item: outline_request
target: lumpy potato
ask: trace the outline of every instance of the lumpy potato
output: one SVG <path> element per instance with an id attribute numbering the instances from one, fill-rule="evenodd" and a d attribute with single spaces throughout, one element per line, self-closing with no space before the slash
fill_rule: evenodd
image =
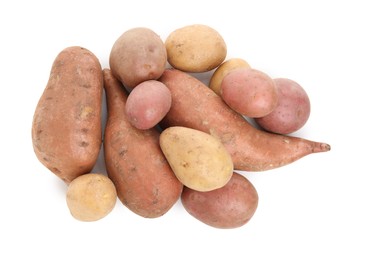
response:
<path id="1" fill-rule="evenodd" d="M 200 24 L 196 24 L 190 25 L 178 29 L 169 34 L 165 42 L 167 53 L 168 61 L 171 66 L 177 69 L 188 72 L 204 72 L 209 71 L 217 67 L 225 60 L 227 52 L 226 43 L 220 34 L 212 28 L 208 26 Z"/>
<path id="2" fill-rule="evenodd" d="M 79 46 L 72 46 L 64 49 L 58 54 L 53 63 L 49 79 L 46 87 L 38 102 L 34 115 L 32 125 L 32 139 L 34 151 L 39 161 L 51 171 L 66 183 L 70 183 L 74 178 L 91 171 L 97 161 L 102 141 L 102 107 L 103 77 L 100 63 L 98 59 L 91 51 Z"/>

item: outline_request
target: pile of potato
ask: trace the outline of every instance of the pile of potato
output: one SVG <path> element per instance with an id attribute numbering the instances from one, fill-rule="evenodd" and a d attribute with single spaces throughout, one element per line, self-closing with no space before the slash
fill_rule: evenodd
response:
<path id="1" fill-rule="evenodd" d="M 35 154 L 42 164 L 68 184 L 66 200 L 72 216 L 81 221 L 97 221 L 113 211 L 117 198 L 129 209 L 140 216 L 148 218 L 160 217 L 170 210 L 179 199 L 189 214 L 206 224 L 218 228 L 237 228 L 248 222 L 255 213 L 258 203 L 258 194 L 252 183 L 236 171 L 263 171 L 283 166 L 312 153 L 330 151 L 328 144 L 287 135 L 301 128 L 306 122 L 310 114 L 310 101 L 304 89 L 295 81 L 285 78 L 273 79 L 263 72 L 250 67 L 246 61 L 240 58 L 226 60 L 227 52 L 225 41 L 217 31 L 206 25 L 195 24 L 174 30 L 163 42 L 155 32 L 148 28 L 133 28 L 123 33 L 115 42 L 111 49 L 109 59 L 110 68 L 102 68 L 98 59 L 91 51 L 79 46 L 68 47 L 60 52 L 53 63 L 48 83 L 35 110 L 32 127 L 32 138 Z M 91 173 L 103 144 L 106 173 Z M 107 99 L 107 123 L 102 137 L 101 111 L 103 88 Z M 214 71 L 208 87 L 191 74 Z M 253 127 L 246 118 L 253 118 L 260 127 Z"/>

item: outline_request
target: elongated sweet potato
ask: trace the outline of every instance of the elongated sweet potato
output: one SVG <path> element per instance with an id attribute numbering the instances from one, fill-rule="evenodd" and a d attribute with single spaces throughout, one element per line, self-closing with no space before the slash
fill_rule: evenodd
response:
<path id="1" fill-rule="evenodd" d="M 104 84 L 107 100 L 107 109 L 108 113 L 104 139 L 104 151 L 106 167 L 108 175 L 116 186 L 118 197 L 125 206 L 138 215 L 149 218 L 153 218 L 161 216 L 167 212 L 176 202 L 179 198 L 183 188 L 182 183 L 176 178 L 162 152 L 159 145 L 159 132 L 154 128 L 147 130 L 140 130 L 131 125 L 128 120 L 125 110 L 125 106 L 127 98 L 127 94 L 124 90 L 122 84 L 114 77 L 109 69 L 103 69 L 104 80 Z"/>
<path id="2" fill-rule="evenodd" d="M 304 156 L 312 153 L 330 151 L 330 145 L 324 143 L 316 142 L 300 138 L 271 134 L 257 129 L 252 126 L 240 115 L 228 107 L 218 95 L 200 81 L 187 73 L 174 69 L 167 69 L 159 80 L 165 84 L 170 89 L 172 97 L 172 102 L 170 110 L 162 122 L 162 127 L 173 126 L 183 126 L 192 128 L 206 132 L 220 139 L 231 155 L 234 163 L 234 169 L 238 170 L 253 171 L 261 171 L 279 167 L 290 163 Z"/>
<path id="3" fill-rule="evenodd" d="M 32 140 L 35 153 L 40 162 L 59 177 L 67 183 L 69 183 L 78 176 L 90 172 L 96 163 L 101 146 L 102 134 L 101 116 L 103 85 L 102 70 L 99 61 L 96 56 L 87 49 L 77 46 L 72 46 L 61 51 L 55 59 L 52 67 L 48 83 L 39 101 L 34 114 L 32 128 Z"/>

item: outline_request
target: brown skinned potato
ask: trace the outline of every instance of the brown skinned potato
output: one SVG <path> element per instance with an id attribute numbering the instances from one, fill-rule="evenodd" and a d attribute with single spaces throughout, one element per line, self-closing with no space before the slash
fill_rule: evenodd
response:
<path id="1" fill-rule="evenodd" d="M 125 111 L 125 106 L 127 98 L 127 94 L 122 85 L 112 74 L 110 70 L 104 69 L 103 71 L 108 113 L 104 139 L 104 151 L 106 167 L 108 175 L 115 184 L 119 198 L 125 206 L 138 215 L 149 218 L 153 218 L 161 216 L 167 212 L 176 202 L 179 199 L 183 186 L 173 173 L 159 146 L 159 132 L 154 128 L 146 130 L 140 130 L 131 125 L 128 120 Z"/>
<path id="2" fill-rule="evenodd" d="M 187 212 L 197 219 L 210 226 L 218 228 L 236 228 L 244 225 L 253 217 L 258 205 L 258 194 L 255 188 L 250 181 L 243 176 L 235 172 L 234 172 L 228 183 L 223 187 L 207 192 L 202 192 L 191 189 L 185 186 L 182 193 L 181 198 L 182 203 Z"/>
<path id="3" fill-rule="evenodd" d="M 109 60 L 110 68 L 113 73 L 126 87 L 133 88 L 140 83 L 147 80 L 156 79 L 160 77 L 164 70 L 167 62 L 167 52 L 164 43 L 156 33 L 149 28 L 137 27 L 138 28 L 133 28 L 123 33 L 115 42 L 111 50 Z"/>
<path id="4" fill-rule="evenodd" d="M 32 140 L 35 153 L 40 162 L 68 184 L 75 178 L 83 174 L 91 171 L 97 160 L 101 145 L 102 130 L 101 121 L 101 117 L 103 82 L 101 66 L 95 55 L 85 48 L 75 46 L 66 48 L 60 52 L 53 63 L 48 83 L 39 101 L 34 114 L 32 128 Z"/>
<path id="5" fill-rule="evenodd" d="M 253 171 L 261 171 L 279 167 L 288 164 L 297 160 L 308 154 L 320 152 L 325 152 L 330 150 L 330 145 L 301 138 L 277 135 L 256 129 L 250 124 L 239 114 L 235 112 L 226 105 L 223 100 L 202 82 L 186 73 L 175 69 L 167 69 L 159 80 L 165 84 L 170 90 L 172 95 L 172 103 L 169 111 L 162 121 L 162 127 L 177 126 L 183 126 L 193 128 L 210 134 L 220 139 L 233 158 L 234 169 L 238 170 Z"/>

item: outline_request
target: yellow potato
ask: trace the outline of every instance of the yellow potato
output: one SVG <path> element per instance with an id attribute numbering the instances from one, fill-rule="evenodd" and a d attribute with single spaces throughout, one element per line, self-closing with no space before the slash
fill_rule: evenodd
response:
<path id="1" fill-rule="evenodd" d="M 186 186 L 194 190 L 201 191 L 210 191 L 224 186 L 230 179 L 233 173 L 233 163 L 230 155 L 221 142 L 217 139 L 209 134 L 205 133 L 201 131 L 185 127 L 176 126 L 165 129 L 160 136 L 160 145 L 163 152 L 173 171 L 179 180 Z"/>
<path id="2" fill-rule="evenodd" d="M 105 175 L 97 173 L 88 173 L 75 178 L 68 187 L 66 198 L 67 205 L 73 217 L 81 221 L 95 221 L 104 217 L 110 213 L 116 204 L 117 196 L 116 188 L 111 180 Z"/>
<path id="3" fill-rule="evenodd" d="M 215 30 L 207 25 L 195 24 L 180 28 L 172 32 L 168 37 L 165 42 L 167 53 L 168 61 L 171 66 L 177 69 L 187 72 L 204 72 L 209 71 L 217 67 L 225 60 L 227 52 L 226 44 L 221 35 Z"/>
<path id="4" fill-rule="evenodd" d="M 230 72 L 235 69 L 242 68 L 250 68 L 250 66 L 245 60 L 238 58 L 233 58 L 228 60 L 223 63 L 216 69 L 211 78 L 209 83 L 209 87 L 218 95 L 221 96 L 221 83 L 224 77 Z"/>

